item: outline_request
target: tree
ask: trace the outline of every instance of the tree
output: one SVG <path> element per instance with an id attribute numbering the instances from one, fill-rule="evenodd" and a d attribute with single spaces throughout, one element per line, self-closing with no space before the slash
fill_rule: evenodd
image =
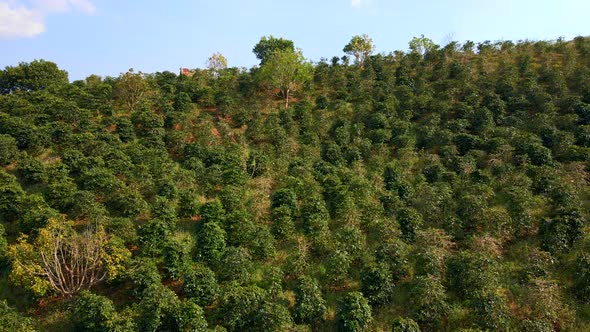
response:
<path id="1" fill-rule="evenodd" d="M 207 62 L 207 67 L 213 75 L 213 77 L 218 78 L 221 71 L 227 68 L 227 60 L 221 53 L 217 52 L 218 53 L 214 53 L 211 57 L 210 56 Z"/>
<path id="2" fill-rule="evenodd" d="M 51 218 L 45 228 L 39 229 L 37 237 L 31 241 L 26 235 L 22 235 L 16 244 L 12 245 L 9 250 L 9 254 L 13 262 L 12 276 L 20 283 L 29 286 L 37 295 L 43 295 L 51 288 L 64 296 L 70 297 L 83 289 L 87 289 L 108 278 L 114 278 L 122 272 L 124 261 L 129 253 L 126 249 L 114 247 L 110 237 L 102 227 L 90 228 L 80 234 L 73 229 L 73 222 Z"/>
<path id="3" fill-rule="evenodd" d="M 121 103 L 129 111 L 133 111 L 146 95 L 148 90 L 148 84 L 142 72 L 135 73 L 133 69 L 129 69 L 126 73 L 120 76 L 115 85 L 115 99 Z"/>
<path id="4" fill-rule="evenodd" d="M 281 51 L 294 52 L 295 50 L 293 41 L 281 38 L 276 38 L 272 36 L 263 36 L 253 49 L 253 52 L 256 56 L 261 61 L 260 65 L 262 65 L 277 51 Z"/>
<path id="5" fill-rule="evenodd" d="M 31 91 L 42 90 L 52 86 L 67 85 L 69 81 L 67 72 L 59 69 L 54 62 L 42 60 L 35 60 L 29 63 L 21 62 L 17 67 L 7 67 L 0 72 L 0 94 L 8 94 L 19 90 L 26 91 Z"/>
<path id="6" fill-rule="evenodd" d="M 261 67 L 259 75 L 262 81 L 272 88 L 279 89 L 283 97 L 287 109 L 289 105 L 289 99 L 292 92 L 297 91 L 307 82 L 311 80 L 313 69 L 312 65 L 304 58 L 300 50 L 296 51 L 286 50 L 277 50 L 271 54 Z"/>
<path id="7" fill-rule="evenodd" d="M 414 37 L 409 43 L 409 47 L 411 51 L 411 52 L 422 55 L 432 50 L 437 46 L 431 39 L 427 38 L 423 35 L 419 36 L 421 37 Z"/>
<path id="8" fill-rule="evenodd" d="M 355 56 L 355 63 L 361 66 L 364 66 L 366 60 L 373 52 L 375 47 L 371 38 L 370 38 L 365 34 L 354 36 L 347 45 L 343 48 L 343 52 L 347 54 Z"/>
<path id="9" fill-rule="evenodd" d="M 370 322 L 372 321 L 372 310 L 366 298 L 359 292 L 352 292 L 345 295 L 340 301 L 338 306 L 337 317 L 339 329 L 340 331 L 351 332 L 359 332 L 366 331 Z"/>

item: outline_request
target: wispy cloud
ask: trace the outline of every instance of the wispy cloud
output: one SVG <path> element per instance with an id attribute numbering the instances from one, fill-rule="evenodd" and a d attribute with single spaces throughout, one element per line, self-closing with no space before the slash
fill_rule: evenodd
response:
<path id="1" fill-rule="evenodd" d="M 21 0 L 6 0 L 0 2 L 0 38 L 8 39 L 11 38 L 28 38 L 36 36 L 46 31 L 45 20 L 47 16 L 58 13 L 79 12 L 90 14 L 96 11 L 95 6 L 88 0 L 35 0 L 25 3 Z"/>

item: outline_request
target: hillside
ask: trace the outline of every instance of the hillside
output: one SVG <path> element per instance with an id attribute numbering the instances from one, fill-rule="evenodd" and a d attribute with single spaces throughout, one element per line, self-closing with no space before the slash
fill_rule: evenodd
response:
<path id="1" fill-rule="evenodd" d="M 349 55 L 311 64 L 290 40 L 264 36 L 253 50 L 262 63 L 254 68 L 229 68 L 222 54 L 214 54 L 207 67 L 179 75 L 169 72 L 148 74 L 131 70 L 116 77 L 93 76 L 74 82 L 54 63 L 42 60 L 6 67 L 0 74 L 0 330 L 23 331 L 590 331 L 590 177 L 590 37 L 578 37 L 573 40 L 464 43 L 439 46 L 424 36 L 411 40 L 409 50 L 374 55 L 370 37 L 356 35 L 343 50 Z"/>

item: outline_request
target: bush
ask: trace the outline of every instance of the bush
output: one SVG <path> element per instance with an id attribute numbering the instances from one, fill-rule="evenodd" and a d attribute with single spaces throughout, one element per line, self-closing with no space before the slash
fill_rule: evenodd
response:
<path id="1" fill-rule="evenodd" d="M 218 222 L 207 222 L 199 227 L 197 235 L 197 242 L 198 246 L 197 251 L 200 258 L 205 262 L 212 263 L 219 261 L 223 254 L 226 244 L 226 232 L 220 225 Z"/>
<path id="2" fill-rule="evenodd" d="M 295 292 L 295 303 L 294 314 L 296 322 L 306 324 L 313 324 L 313 323 L 321 320 L 327 309 L 326 307 L 326 303 L 323 297 L 317 281 L 310 277 L 299 277 Z"/>
<path id="3" fill-rule="evenodd" d="M 473 321 L 483 329 L 493 331 L 503 331 L 507 330 L 509 321 L 508 318 L 508 312 L 506 304 L 503 298 L 497 294 L 490 292 L 478 292 L 471 301 L 471 305 L 474 314 Z"/>
<path id="4" fill-rule="evenodd" d="M 191 262 L 191 255 L 189 243 L 185 242 L 181 242 L 177 240 L 170 240 L 165 246 L 163 252 L 163 256 L 164 269 L 166 276 L 169 280 L 175 280 L 179 279 L 184 270 L 188 267 Z"/>
<path id="5" fill-rule="evenodd" d="M 23 156 L 19 159 L 17 167 L 17 172 L 19 176 L 23 179 L 25 183 L 31 184 L 40 183 L 44 182 L 46 179 L 44 166 L 41 162 L 34 158 L 30 157 L 23 152 Z"/>
<path id="6" fill-rule="evenodd" d="M 218 286 L 215 274 L 212 270 L 205 266 L 201 265 L 197 265 L 192 268 L 189 268 L 185 273 L 183 277 L 183 284 L 182 289 L 184 294 L 190 299 L 200 306 L 208 306 L 216 299 L 219 293 L 219 286 Z"/>
<path id="7" fill-rule="evenodd" d="M 18 150 L 17 146 L 16 141 L 11 135 L 0 134 L 0 166 L 3 166 L 12 163 L 16 158 L 18 154 Z"/>
<path id="8" fill-rule="evenodd" d="M 393 295 L 395 285 L 392 279 L 392 274 L 389 269 L 385 264 L 374 264 L 364 269 L 361 275 L 362 292 L 372 305 L 380 305 L 388 303 L 391 299 Z"/>
<path id="9" fill-rule="evenodd" d="M 5 300 L 0 300 L 0 331 L 28 332 L 32 332 L 36 331 L 32 319 L 27 317 L 23 316 L 14 309 L 9 306 Z"/>
<path id="10" fill-rule="evenodd" d="M 75 323 L 75 328 L 82 331 L 97 332 L 101 332 L 114 331 L 115 323 L 117 319 L 117 314 L 111 300 L 103 296 L 93 294 L 87 291 L 82 291 L 78 296 L 72 307 L 72 319 Z"/>
<path id="11" fill-rule="evenodd" d="M 397 317 L 392 324 L 392 327 L 391 332 L 421 332 L 419 325 L 414 321 L 412 319 L 408 318 Z"/>
<path id="12" fill-rule="evenodd" d="M 402 208 L 397 211 L 397 219 L 402 233 L 402 237 L 405 241 L 410 243 L 414 242 L 416 237 L 416 233 L 423 224 L 422 216 L 414 209 L 410 208 Z"/>
<path id="13" fill-rule="evenodd" d="M 448 315 L 449 307 L 446 301 L 448 299 L 444 288 L 440 281 L 430 276 L 419 276 L 415 278 L 414 284 L 411 290 L 411 295 L 412 301 L 409 309 L 413 319 L 422 325 L 423 324 L 430 327 L 434 330 L 438 330 L 443 324 L 443 319 Z"/>
<path id="14" fill-rule="evenodd" d="M 565 252 L 571 249 L 574 244 L 583 237 L 583 229 L 585 220 L 580 211 L 576 209 L 563 209 L 558 211 L 555 217 L 551 218 L 545 219 L 540 226 L 539 233 L 541 240 L 542 249 L 552 253 L 556 253 Z"/>
<path id="15" fill-rule="evenodd" d="M 287 307 L 282 304 L 265 301 L 259 310 L 253 322 L 254 327 L 253 330 L 263 332 L 289 331 L 293 323 L 293 320 Z"/>
<path id="16" fill-rule="evenodd" d="M 590 256 L 583 254 L 577 258 L 576 263 L 576 267 L 574 281 L 574 292 L 580 301 L 582 301 L 586 303 L 590 303 Z"/>
<path id="17" fill-rule="evenodd" d="M 253 330 L 252 327 L 255 326 L 255 319 L 263 304 L 267 293 L 262 289 L 256 286 L 249 286 L 245 287 L 232 283 L 225 287 L 223 293 L 220 298 L 219 303 L 217 316 L 222 320 L 224 325 L 230 331 L 236 331 Z"/>
<path id="18" fill-rule="evenodd" d="M 242 247 L 227 247 L 223 253 L 223 255 L 219 264 L 219 275 L 222 280 L 229 280 L 241 282 L 245 282 L 249 281 L 253 270 L 252 258 L 248 250 Z"/>
<path id="19" fill-rule="evenodd" d="M 338 306 L 337 315 L 338 326 L 340 331 L 351 332 L 358 332 L 367 330 L 370 322 L 372 321 L 372 311 L 367 299 L 359 292 L 352 292 L 345 295 L 340 301 Z"/>

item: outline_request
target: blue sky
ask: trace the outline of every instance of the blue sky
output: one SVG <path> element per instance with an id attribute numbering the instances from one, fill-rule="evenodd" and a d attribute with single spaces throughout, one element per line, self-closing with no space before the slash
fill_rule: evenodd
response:
<path id="1" fill-rule="evenodd" d="M 0 0 L 0 66 L 15 65 L 19 62 L 42 58 L 55 62 L 70 73 L 70 79 L 80 79 L 92 74 L 116 76 L 130 68 L 147 72 L 170 70 L 176 72 L 179 67 L 204 67 L 207 58 L 216 51 L 226 55 L 230 66 L 250 67 L 258 63 L 251 51 L 263 34 L 292 39 L 309 59 L 317 61 L 322 57 L 341 56 L 343 47 L 353 35 L 367 33 L 374 41 L 377 52 L 388 52 L 407 49 L 408 40 L 422 34 L 441 45 L 449 40 L 466 41 L 503 40 L 572 38 L 578 35 L 590 35 L 590 0 L 418 0 L 408 1 L 386 0 L 304 0 L 294 1 L 250 0 L 170 0 L 166 1 L 142 0 Z"/>

